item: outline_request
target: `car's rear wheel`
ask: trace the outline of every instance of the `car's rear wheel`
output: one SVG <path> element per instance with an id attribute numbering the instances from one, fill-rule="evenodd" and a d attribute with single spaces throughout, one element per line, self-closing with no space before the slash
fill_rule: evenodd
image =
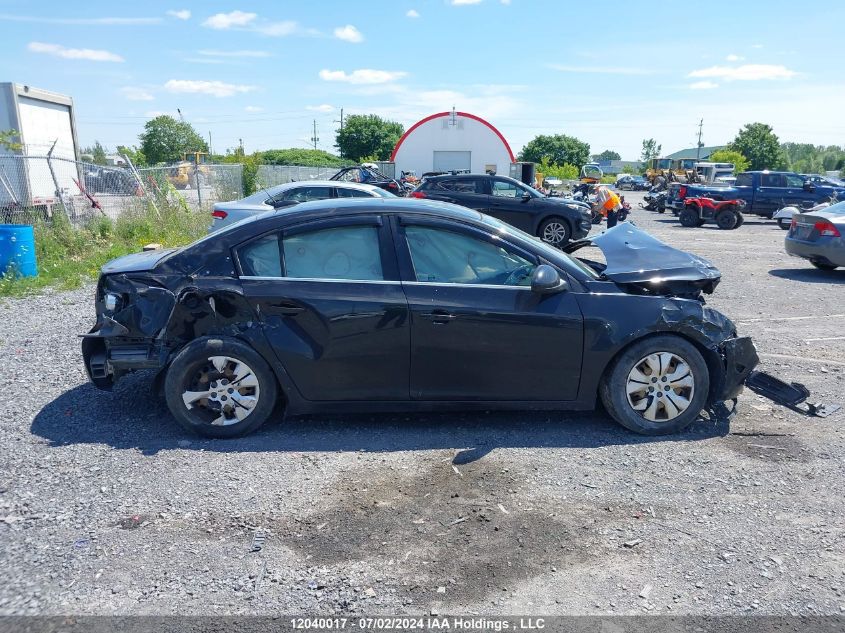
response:
<path id="1" fill-rule="evenodd" d="M 678 217 L 681 225 L 690 228 L 699 226 L 700 217 L 698 207 L 693 205 L 692 205 L 685 208 L 680 212 Z"/>
<path id="2" fill-rule="evenodd" d="M 258 429 L 269 417 L 276 403 L 277 383 L 270 367 L 254 349 L 238 340 L 226 338 L 202 338 L 194 341 L 180 351 L 168 368 L 165 384 L 165 395 L 169 409 L 181 426 L 200 435 L 218 438 L 236 437 Z"/>
<path id="3" fill-rule="evenodd" d="M 818 261 L 819 260 L 811 260 L 811 264 L 815 267 L 821 270 L 827 271 L 831 271 L 835 270 L 838 266 L 836 265 Z"/>
<path id="4" fill-rule="evenodd" d="M 780 217 L 777 221 L 778 226 L 783 230 L 789 230 L 789 229 L 791 225 L 791 219 L 781 218 Z"/>
<path id="5" fill-rule="evenodd" d="M 562 246 L 569 242 L 571 237 L 571 230 L 567 221 L 558 217 L 552 217 L 543 221 L 540 226 L 538 232 L 538 236 L 544 241 L 556 247 Z"/>
<path id="6" fill-rule="evenodd" d="M 732 209 L 723 209 L 716 214 L 715 219 L 718 228 L 724 230 L 731 230 L 737 227 L 738 223 L 738 214 Z"/>
<path id="7" fill-rule="evenodd" d="M 734 229 L 738 229 L 739 228 L 743 225 L 745 220 L 745 216 L 740 212 L 737 211 L 736 214 L 737 218 L 737 222 L 734 228 Z"/>
<path id="8" fill-rule="evenodd" d="M 600 395 L 607 412 L 623 426 L 634 432 L 647 435 L 660 435 L 682 431 L 696 419 L 706 404 L 709 388 L 709 372 L 701 353 L 688 341 L 675 335 L 659 335 L 636 342 L 621 353 L 606 372 L 600 387 Z"/>

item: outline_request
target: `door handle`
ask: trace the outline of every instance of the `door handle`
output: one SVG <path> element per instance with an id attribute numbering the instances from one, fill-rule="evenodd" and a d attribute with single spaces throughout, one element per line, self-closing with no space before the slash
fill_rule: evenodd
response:
<path id="1" fill-rule="evenodd" d="M 305 309 L 304 307 L 293 302 L 287 301 L 268 302 L 268 305 L 273 313 L 280 314 L 286 316 L 293 316 L 302 313 Z"/>
<path id="2" fill-rule="evenodd" d="M 445 324 L 457 318 L 457 315 L 449 313 L 445 311 L 440 310 L 436 310 L 429 313 L 423 313 L 421 316 L 430 320 L 435 324 Z"/>

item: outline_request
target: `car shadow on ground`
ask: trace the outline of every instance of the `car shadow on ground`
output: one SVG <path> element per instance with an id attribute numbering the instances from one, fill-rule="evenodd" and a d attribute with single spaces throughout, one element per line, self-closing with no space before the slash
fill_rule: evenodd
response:
<path id="1" fill-rule="evenodd" d="M 314 415 L 286 418 L 281 412 L 257 432 L 246 437 L 227 440 L 212 440 L 199 437 L 182 430 L 171 417 L 163 400 L 150 394 L 151 375 L 140 373 L 124 377 L 111 393 L 101 391 L 87 383 L 71 389 L 43 407 L 33 420 L 30 431 L 55 446 L 86 444 L 104 444 L 119 449 L 134 449 L 151 456 L 162 450 L 180 449 L 225 452 L 329 452 L 348 451 L 387 452 L 417 450 L 453 449 L 458 451 L 455 464 L 475 461 L 496 448 L 588 448 L 612 445 L 631 445 L 668 441 L 693 441 L 728 435 L 729 419 L 702 418 L 683 434 L 655 437 L 639 436 L 620 427 L 601 410 L 583 413 L 550 411 L 350 414 Z"/>
<path id="2" fill-rule="evenodd" d="M 685 227 L 681 226 L 678 218 L 670 215 L 666 217 L 657 217 L 654 221 L 664 224 L 676 224 L 678 228 L 687 229 L 706 229 L 720 231 L 725 231 L 719 228 L 714 222 L 710 221 L 699 227 Z M 767 220 L 750 220 L 746 218 L 742 226 L 735 229 L 731 229 L 741 231 L 743 226 L 770 226 L 779 231 L 784 232 L 778 225 Z"/>
<path id="3" fill-rule="evenodd" d="M 814 268 L 808 262 L 808 268 L 800 269 L 773 269 L 769 271 L 769 275 L 784 279 L 803 282 L 838 285 L 845 285 L 845 269 L 839 269 L 831 271 L 827 271 Z"/>

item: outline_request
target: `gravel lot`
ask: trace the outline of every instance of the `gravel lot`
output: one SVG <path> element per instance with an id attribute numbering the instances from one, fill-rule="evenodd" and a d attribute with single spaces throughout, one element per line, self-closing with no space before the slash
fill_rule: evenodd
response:
<path id="1" fill-rule="evenodd" d="M 0 305 L 0 339 L 6 360 L 7 409 L 0 446 L 0 614 L 446 613 L 621 614 L 838 614 L 845 611 L 844 414 L 809 419 L 745 393 L 731 423 L 703 421 L 683 436 L 646 438 L 630 434 L 601 414 L 511 413 L 308 417 L 269 424 L 255 436 L 232 441 L 209 441 L 183 434 L 170 419 L 163 402 L 149 395 L 149 374 L 129 376 L 111 393 L 99 392 L 86 382 L 76 334 L 88 329 L 93 319 L 92 288 L 7 301 Z M 757 342 L 766 370 L 807 384 L 818 400 L 845 403 L 845 269 L 827 274 L 782 253 L 784 233 L 771 222 L 750 218 L 740 230 L 683 229 L 672 218 L 637 209 L 631 219 L 668 242 L 714 260 L 724 277 L 710 303 L 730 315 Z"/>

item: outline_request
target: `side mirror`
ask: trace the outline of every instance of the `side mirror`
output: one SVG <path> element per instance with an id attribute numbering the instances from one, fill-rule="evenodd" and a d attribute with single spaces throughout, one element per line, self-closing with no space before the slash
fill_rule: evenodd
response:
<path id="1" fill-rule="evenodd" d="M 541 264 L 534 269 L 531 278 L 531 290 L 539 294 L 550 294 L 568 290 L 568 283 L 565 279 L 561 277 L 557 270 L 550 266 L 545 264 Z"/>
<path id="2" fill-rule="evenodd" d="M 806 191 L 811 192 L 815 190 L 815 186 L 812 182 L 808 181 L 805 181 L 803 185 L 803 190 Z"/>
<path id="3" fill-rule="evenodd" d="M 531 200 L 532 197 L 530 193 L 526 192 L 521 196 L 523 202 L 527 202 Z"/>

